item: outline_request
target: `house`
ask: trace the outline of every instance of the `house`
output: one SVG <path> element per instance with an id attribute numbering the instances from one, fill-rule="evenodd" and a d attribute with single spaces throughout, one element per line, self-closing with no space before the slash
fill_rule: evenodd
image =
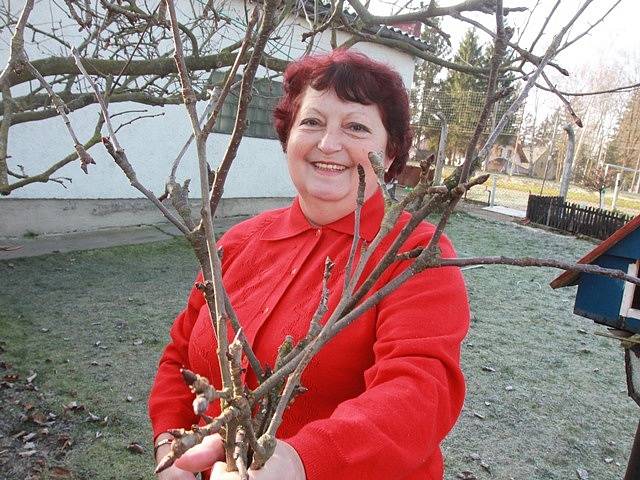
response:
<path id="1" fill-rule="evenodd" d="M 629 282 L 600 275 L 566 271 L 550 283 L 553 289 L 574 285 L 578 285 L 574 310 L 576 314 L 593 320 L 598 323 L 633 333 L 640 333 L 640 287 Z M 578 263 L 598 265 L 602 267 L 621 270 L 633 276 L 639 276 L 640 254 L 640 214 L 618 230 L 579 260 Z"/>
<path id="2" fill-rule="evenodd" d="M 485 165 L 485 170 L 488 172 L 521 175 L 525 175 L 529 174 L 530 166 L 529 160 L 522 146 L 522 143 L 518 141 L 513 145 L 503 145 L 495 144 L 490 152 L 488 159 Z"/>
<path id="3" fill-rule="evenodd" d="M 75 161 L 56 172 L 55 176 L 66 179 L 64 189 L 58 182 L 34 183 L 14 191 L 10 196 L 0 198 L 0 236 L 20 237 L 28 232 L 40 234 L 157 223 L 164 220 L 157 208 L 132 186 L 100 144 L 89 150 L 96 163 L 86 175 Z M 225 185 L 224 194 L 218 213 L 224 215 L 254 214 L 263 210 L 288 204 L 295 193 L 289 177 L 283 152 L 271 125 L 271 110 L 279 95 L 281 79 L 265 68 L 260 67 L 247 120 L 248 127 Z M 110 113 L 116 118 L 114 127 L 125 126 L 118 134 L 118 139 L 144 185 L 158 195 L 162 194 L 172 165 L 191 133 L 190 123 L 182 105 L 145 105 L 144 116 L 138 113 L 141 105 L 122 102 L 110 104 Z M 73 151 L 73 142 L 61 118 L 55 117 L 11 126 L 8 159 L 11 169 L 19 173 L 21 164 L 31 174 L 41 172 Z M 283 33 L 268 44 L 266 53 L 278 59 L 298 58 L 303 55 L 308 45 L 302 41 L 302 34 L 310 30 L 304 14 L 297 10 L 297 15 L 290 15 L 281 29 Z M 390 65 L 399 72 L 407 88 L 411 87 L 415 62 L 413 55 L 377 43 L 359 42 L 353 48 Z M 231 94 L 225 103 L 215 128 L 208 141 L 209 160 L 214 168 L 223 156 L 233 127 L 238 98 Z M 84 142 L 92 135 L 99 109 L 95 104 L 71 112 L 69 118 L 80 140 Z M 427 49 L 428 45 L 414 36 L 410 25 L 377 27 L 372 33 Z M 178 166 L 177 179 L 192 179 L 192 195 L 197 196 L 198 167 L 193 143 Z M 231 21 L 206 42 L 220 49 L 233 44 L 244 36 L 244 30 Z M 46 25 L 66 18 L 60 9 L 35 8 L 30 18 L 33 25 Z M 246 11 L 244 1 L 232 0 L 223 3 L 222 13 L 229 18 L 245 19 Z M 331 50 L 331 31 L 317 34 L 312 51 L 318 53 Z M 0 31 L 0 63 L 4 64 L 9 56 L 11 28 Z M 26 44 L 30 60 L 41 59 L 47 50 Z M 30 86 L 26 84 L 12 88 L 13 99 L 29 93 Z M 344 30 L 337 32 L 337 43 L 341 44 L 351 38 L 351 34 Z M 70 38 L 77 38 L 77 27 L 67 21 Z M 133 124 L 126 115 L 139 118 Z M 325 11 L 331 13 L 331 5 L 327 4 Z M 306 2 L 314 8 L 318 2 Z"/>

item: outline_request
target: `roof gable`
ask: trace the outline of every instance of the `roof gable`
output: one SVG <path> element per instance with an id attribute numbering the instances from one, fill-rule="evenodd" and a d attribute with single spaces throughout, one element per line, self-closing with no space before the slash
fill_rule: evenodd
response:
<path id="1" fill-rule="evenodd" d="M 634 231 L 640 227 L 640 214 L 619 229 L 580 259 L 577 263 L 586 264 L 590 264 L 594 262 L 602 255 L 608 251 Z M 579 276 L 579 272 L 565 271 L 551 282 L 550 285 L 554 289 L 576 284 Z"/>

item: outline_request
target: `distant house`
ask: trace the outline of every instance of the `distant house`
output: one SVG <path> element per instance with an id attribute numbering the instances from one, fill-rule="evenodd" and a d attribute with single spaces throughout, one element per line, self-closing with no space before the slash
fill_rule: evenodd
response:
<path id="1" fill-rule="evenodd" d="M 529 174 L 530 168 L 530 163 L 528 158 L 524 151 L 521 142 L 518 142 L 514 145 L 494 145 L 489 155 L 485 168 L 487 172 L 512 174 L 519 175 L 525 175 Z"/>
<path id="2" fill-rule="evenodd" d="M 574 313 L 611 327 L 635 333 L 640 333 L 640 286 L 621 280 L 600 275 L 571 272 L 565 272 L 552 281 L 550 285 L 553 289 L 578 284 Z M 640 214 L 618 230 L 578 261 L 578 263 L 598 265 L 602 267 L 621 270 L 632 276 L 640 276 Z"/>
<path id="3" fill-rule="evenodd" d="M 558 168 L 557 149 L 554 149 L 550 156 L 548 146 L 535 146 L 530 153 L 530 162 L 531 164 L 529 174 L 532 177 L 550 180 L 557 180 Z"/>

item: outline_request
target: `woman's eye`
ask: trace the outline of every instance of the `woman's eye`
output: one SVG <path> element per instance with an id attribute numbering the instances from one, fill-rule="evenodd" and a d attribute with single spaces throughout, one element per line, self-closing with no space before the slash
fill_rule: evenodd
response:
<path id="1" fill-rule="evenodd" d="M 319 121 L 317 119 L 313 118 L 305 118 L 307 119 L 303 119 L 300 123 L 302 125 L 314 126 L 318 126 L 319 125 Z"/>
<path id="2" fill-rule="evenodd" d="M 352 123 L 354 124 L 350 124 L 349 127 L 351 130 L 359 133 L 364 132 L 370 132 L 370 131 L 367 127 L 362 124 L 358 123 Z"/>

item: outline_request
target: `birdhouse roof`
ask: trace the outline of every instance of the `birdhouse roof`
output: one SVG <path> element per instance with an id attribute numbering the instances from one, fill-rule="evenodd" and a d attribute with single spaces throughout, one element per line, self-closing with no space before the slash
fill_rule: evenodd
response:
<path id="1" fill-rule="evenodd" d="M 594 263 L 599 257 L 634 231 L 640 226 L 640 215 L 638 215 L 622 227 L 616 231 L 592 250 L 582 257 L 577 263 L 586 264 Z M 555 289 L 576 284 L 580 273 L 572 271 L 565 271 L 551 282 L 550 286 Z"/>

